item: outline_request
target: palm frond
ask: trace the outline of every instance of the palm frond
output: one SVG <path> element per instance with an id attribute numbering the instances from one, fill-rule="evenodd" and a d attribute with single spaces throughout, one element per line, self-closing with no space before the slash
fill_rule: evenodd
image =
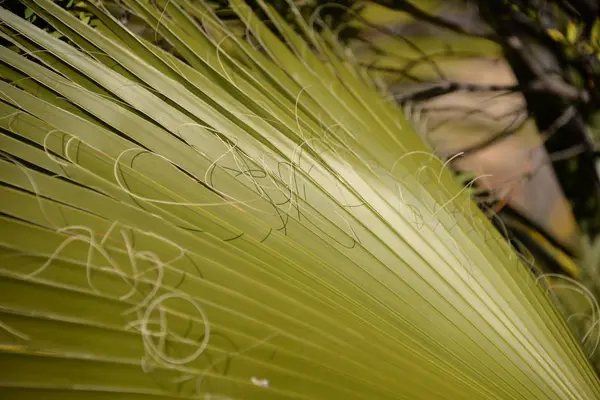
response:
<path id="1" fill-rule="evenodd" d="M 349 63 L 326 28 L 319 37 L 299 19 L 300 32 L 293 30 L 268 4 L 260 3 L 279 35 L 275 35 L 243 1 L 230 2 L 246 29 L 235 35 L 207 4 L 188 0 L 126 1 L 125 5 L 173 47 L 176 56 L 130 32 L 98 4 L 88 7 L 98 20 L 92 28 L 49 0 L 24 0 L 25 4 L 64 36 L 58 38 L 1 9 L 0 92 L 0 182 L 0 341 L 1 389 L 4 398 L 86 399 L 288 399 L 594 399 L 600 396 L 599 380 L 557 308 L 449 172 L 445 161 L 436 159 L 408 124 L 396 104 L 381 97 L 374 84 Z"/>

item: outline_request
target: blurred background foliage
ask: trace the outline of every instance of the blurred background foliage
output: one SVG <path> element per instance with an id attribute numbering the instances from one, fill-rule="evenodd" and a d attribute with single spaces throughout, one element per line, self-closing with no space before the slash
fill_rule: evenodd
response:
<path id="1" fill-rule="evenodd" d="M 306 25 L 297 23 L 297 15 L 331 41 L 348 62 L 359 66 L 362 74 L 377 85 L 383 95 L 403 106 L 407 116 L 435 153 L 456 172 L 456 178 L 469 189 L 480 206 L 536 273 L 544 273 L 573 330 L 585 346 L 593 319 L 586 318 L 600 293 L 597 268 L 600 263 L 600 252 L 596 239 L 600 232 L 600 182 L 597 169 L 598 145 L 600 141 L 600 2 L 593 0 L 381 0 L 369 1 L 271 0 L 270 4 L 300 33 L 307 35 Z M 176 51 L 123 0 L 101 2 L 111 13 L 146 40 L 159 44 L 177 56 Z M 232 32 L 253 39 L 225 0 L 210 1 L 220 18 L 229 23 Z M 102 22 L 93 18 L 87 1 L 55 0 L 58 4 L 89 24 L 102 29 Z M 39 27 L 52 31 L 48 25 L 20 2 L 4 1 L 3 6 L 23 16 Z M 270 21 L 255 0 L 247 2 L 268 25 Z M 51 32 L 64 40 L 60 32 Z"/>

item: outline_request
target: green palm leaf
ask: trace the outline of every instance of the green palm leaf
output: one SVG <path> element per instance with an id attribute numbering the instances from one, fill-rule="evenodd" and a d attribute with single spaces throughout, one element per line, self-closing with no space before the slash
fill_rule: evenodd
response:
<path id="1" fill-rule="evenodd" d="M 246 26 L 246 35 L 234 35 L 204 3 L 187 1 L 129 1 L 125 3 L 171 44 L 177 57 L 130 33 L 98 5 L 89 8 L 98 20 L 94 29 L 48 0 L 25 1 L 26 5 L 65 36 L 62 41 L 5 10 L 0 10 L 4 47 L 0 49 L 0 150 L 0 245 L 2 261 L 0 272 L 0 390 L 6 399 L 145 399 L 155 398 L 250 399 L 595 399 L 600 395 L 599 380 L 557 310 L 514 253 L 410 127 L 394 103 L 382 99 L 372 84 L 343 59 L 330 32 L 317 37 L 304 24 L 304 37 L 292 30 L 265 4 L 264 8 L 286 43 L 273 34 L 242 1 L 230 4 Z"/>

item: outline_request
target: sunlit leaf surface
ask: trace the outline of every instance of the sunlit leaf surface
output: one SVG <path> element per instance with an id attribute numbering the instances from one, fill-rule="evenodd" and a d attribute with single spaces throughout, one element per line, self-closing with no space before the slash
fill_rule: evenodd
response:
<path id="1" fill-rule="evenodd" d="M 332 35 L 315 36 L 308 24 L 298 34 L 267 6 L 263 6 L 284 39 L 277 38 L 240 0 L 230 4 L 247 28 L 234 35 L 204 3 L 187 1 L 130 1 L 124 2 L 174 48 L 176 56 L 133 34 L 99 7 L 89 9 L 99 21 L 92 28 L 48 0 L 25 0 L 26 5 L 64 35 L 63 41 L 5 10 L 0 10 L 1 34 L 6 46 L 0 48 L 0 181 L 0 392 L 5 399 L 172 399 L 599 399 L 600 384 L 582 349 L 538 282 L 447 171 L 445 162 L 435 158 L 390 99 L 381 96 L 372 81 L 345 60 Z"/>

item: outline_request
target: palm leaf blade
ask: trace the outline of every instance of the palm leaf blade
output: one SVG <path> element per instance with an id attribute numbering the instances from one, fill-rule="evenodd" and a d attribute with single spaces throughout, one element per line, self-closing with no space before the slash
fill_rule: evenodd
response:
<path id="1" fill-rule="evenodd" d="M 237 36 L 224 48 L 185 13 L 196 6 L 184 1 L 155 6 L 140 0 L 129 5 L 166 35 L 185 62 L 131 35 L 105 13 L 104 22 L 111 36 L 87 26 L 48 0 L 25 1 L 66 36 L 72 44 L 57 39 L 2 9 L 3 34 L 29 56 L 2 47 L 0 88 L 3 159 L 0 163 L 0 240 L 2 263 L 0 283 L 1 364 L 13 366 L 0 380 L 1 387 L 13 398 L 173 398 L 350 399 L 595 398 L 600 392 L 597 379 L 557 311 L 496 232 L 409 127 L 402 115 L 333 55 L 317 37 L 312 39 L 332 62 L 322 62 L 303 39 L 270 11 L 289 47 L 267 30 L 244 3 L 231 4 L 264 48 L 258 51 Z M 207 22 L 216 30 L 220 22 L 207 11 Z M 264 78 L 271 72 L 282 80 Z"/>

